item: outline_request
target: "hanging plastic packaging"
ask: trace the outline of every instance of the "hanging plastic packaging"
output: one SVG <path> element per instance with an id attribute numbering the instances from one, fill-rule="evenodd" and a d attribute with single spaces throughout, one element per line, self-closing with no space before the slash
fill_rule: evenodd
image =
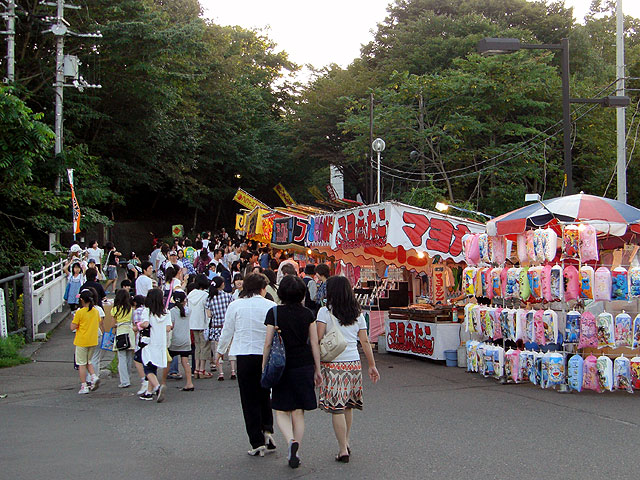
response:
<path id="1" fill-rule="evenodd" d="M 479 251 L 480 257 L 480 261 L 486 263 L 490 263 L 491 259 L 490 258 L 490 250 L 489 239 L 488 234 L 484 233 L 479 235 L 478 242 Z"/>
<path id="2" fill-rule="evenodd" d="M 560 265 L 555 265 L 551 268 L 550 279 L 551 301 L 561 301 L 564 296 L 564 287 L 563 270 Z"/>
<path id="3" fill-rule="evenodd" d="M 491 308 L 489 311 L 492 321 L 493 334 L 491 338 L 494 340 L 498 340 L 503 338 L 502 326 L 501 323 L 500 314 L 502 310 L 501 308 Z"/>
<path id="4" fill-rule="evenodd" d="M 519 261 L 521 265 L 529 263 L 529 259 L 527 251 L 527 238 L 526 233 L 522 233 L 517 235 L 517 254 Z"/>
<path id="5" fill-rule="evenodd" d="M 505 238 L 501 236 L 496 236 L 494 237 L 490 237 L 491 251 L 491 259 L 492 263 L 499 265 L 505 264 L 506 256 L 506 245 Z"/>
<path id="6" fill-rule="evenodd" d="M 550 309 L 543 311 L 543 316 L 542 318 L 544 330 L 545 343 L 557 343 L 558 339 L 558 316 L 556 312 Z"/>
<path id="7" fill-rule="evenodd" d="M 479 243 L 479 234 L 470 234 L 464 239 L 463 245 L 465 253 L 465 259 L 467 264 L 471 266 L 479 265 L 478 264 L 480 260 Z"/>
<path id="8" fill-rule="evenodd" d="M 482 272 L 484 268 L 480 267 L 476 269 L 476 271 L 474 279 L 474 286 L 475 296 L 478 297 L 484 297 L 483 290 Z"/>
<path id="9" fill-rule="evenodd" d="M 540 279 L 542 291 L 542 296 L 544 301 L 549 302 L 553 300 L 551 292 L 551 272 L 552 268 L 551 265 L 546 265 L 543 267 L 541 267 L 541 272 Z"/>
<path id="10" fill-rule="evenodd" d="M 518 350 L 509 349 L 505 354 L 505 365 L 504 372 L 506 379 L 518 383 L 519 381 L 520 371 L 519 364 L 520 354 Z"/>
<path id="11" fill-rule="evenodd" d="M 542 362 L 543 354 L 540 352 L 533 352 L 533 360 L 532 367 L 529 371 L 529 381 L 535 385 L 541 385 L 542 366 Z"/>
<path id="12" fill-rule="evenodd" d="M 526 237 L 527 255 L 529 262 L 537 262 L 537 257 L 535 252 L 534 235 L 535 237 L 534 231 L 528 230 L 530 231 L 525 232 Z"/>
<path id="13" fill-rule="evenodd" d="M 490 275 L 491 279 L 491 284 L 492 298 L 502 298 L 503 294 L 502 293 L 502 289 L 501 276 L 503 269 L 499 267 L 497 268 L 493 268 Z"/>
<path id="14" fill-rule="evenodd" d="M 524 337 L 525 342 L 535 342 L 536 338 L 535 321 L 535 311 L 531 310 L 527 310 L 525 318 L 525 339 Z"/>
<path id="15" fill-rule="evenodd" d="M 544 229 L 536 229 L 534 232 L 533 239 L 534 247 L 535 261 L 540 263 L 544 262 L 545 258 L 545 242 L 546 238 Z"/>
<path id="16" fill-rule="evenodd" d="M 553 261 L 556 256 L 557 252 L 558 244 L 558 238 L 556 232 L 552 228 L 548 228 L 544 230 L 544 252 L 545 260 L 549 262 Z"/>
<path id="17" fill-rule="evenodd" d="M 628 271 L 623 267 L 618 267 L 613 270 L 612 275 L 612 283 L 611 296 L 612 300 L 622 300 L 626 301 L 629 300 Z"/>
<path id="18" fill-rule="evenodd" d="M 475 304 L 469 303 L 464 306 L 464 321 L 465 331 L 469 333 L 475 333 L 475 331 L 472 312 Z"/>
<path id="19" fill-rule="evenodd" d="M 597 364 L 598 378 L 599 386 L 601 391 L 607 390 L 608 391 L 613 391 L 613 362 L 608 356 L 602 355 L 597 360 Z"/>
<path id="20" fill-rule="evenodd" d="M 598 348 L 598 338 L 597 333 L 596 320 L 593 314 L 589 312 L 585 312 L 581 315 L 580 322 L 580 327 L 578 348 Z"/>
<path id="21" fill-rule="evenodd" d="M 467 372 L 478 372 L 477 349 L 480 342 L 471 340 L 466 342 L 467 360 Z"/>
<path id="22" fill-rule="evenodd" d="M 565 342 L 570 343 L 576 343 L 579 341 L 580 333 L 580 318 L 581 316 L 579 312 L 573 310 L 566 313 Z"/>
<path id="23" fill-rule="evenodd" d="M 632 382 L 632 388 L 636 389 L 640 388 L 640 357 L 635 355 L 630 361 L 631 376 Z"/>
<path id="24" fill-rule="evenodd" d="M 625 390 L 629 393 L 633 393 L 633 389 L 631 375 L 631 371 L 630 360 L 622 355 L 615 359 L 613 369 L 614 383 L 613 385 L 615 390 Z"/>
<path id="25" fill-rule="evenodd" d="M 519 287 L 520 285 L 520 298 L 525 302 L 529 299 L 531 292 L 529 283 L 528 278 L 528 267 L 524 267 L 520 269 Z"/>
<path id="26" fill-rule="evenodd" d="M 580 252 L 580 262 L 597 261 L 599 257 L 598 253 L 597 236 L 595 228 L 591 225 L 580 225 L 579 228 Z"/>
<path id="27" fill-rule="evenodd" d="M 485 309 L 482 314 L 483 315 L 484 323 L 483 321 L 484 327 L 484 335 L 490 338 L 494 338 L 493 323 L 493 317 L 492 317 L 490 309 Z"/>
<path id="28" fill-rule="evenodd" d="M 571 357 L 568 362 L 567 371 L 567 381 L 569 388 L 578 392 L 582 391 L 583 377 L 583 359 L 580 355 L 576 354 Z"/>
<path id="29" fill-rule="evenodd" d="M 493 370 L 494 368 L 493 376 L 498 379 L 502 377 L 504 373 L 504 351 L 503 347 L 497 346 L 492 349 L 493 359 Z"/>
<path id="30" fill-rule="evenodd" d="M 554 388 L 559 385 L 565 382 L 565 367 L 564 358 L 562 354 L 555 352 L 549 352 L 543 355 L 542 380 L 542 388 L 546 388 L 550 387 Z"/>
<path id="31" fill-rule="evenodd" d="M 515 333 L 516 337 L 515 340 L 522 340 L 525 338 L 526 320 L 526 310 L 522 309 L 515 309 L 511 311 L 514 313 L 515 321 Z"/>
<path id="32" fill-rule="evenodd" d="M 505 298 L 517 298 L 520 294 L 520 268 L 511 267 L 507 271 L 507 276 L 505 292 Z"/>
<path id="33" fill-rule="evenodd" d="M 598 344 L 598 348 L 615 347 L 615 335 L 614 320 L 612 314 L 604 312 L 597 315 L 596 321 Z"/>
<path id="34" fill-rule="evenodd" d="M 511 341 L 516 342 L 518 338 L 517 337 L 516 312 L 516 310 L 512 309 L 504 309 L 502 313 L 506 318 L 507 329 L 508 333 L 506 337 Z"/>
<path id="35" fill-rule="evenodd" d="M 632 298 L 636 298 L 640 297 L 640 267 L 634 267 L 629 270 L 629 281 L 630 285 L 629 289 L 630 297 Z"/>
<path id="36" fill-rule="evenodd" d="M 640 314 L 637 314 L 633 321 L 632 330 L 632 336 L 633 334 L 632 341 L 632 348 L 635 349 L 640 348 Z"/>
<path id="37" fill-rule="evenodd" d="M 585 299 L 593 299 L 594 270 L 590 265 L 585 265 L 580 268 L 580 298 Z"/>
<path id="38" fill-rule="evenodd" d="M 584 360 L 583 367 L 583 389 L 594 390 L 592 391 L 600 392 L 601 391 L 598 379 L 597 359 L 594 355 L 590 355 Z"/>
<path id="39" fill-rule="evenodd" d="M 617 348 L 622 347 L 631 347 L 633 343 L 632 326 L 632 321 L 631 317 L 624 311 L 616 316 L 614 321 L 615 327 L 615 345 Z"/>
<path id="40" fill-rule="evenodd" d="M 527 277 L 530 287 L 531 297 L 536 300 L 542 300 L 542 294 L 541 273 L 542 267 L 538 266 L 528 268 Z"/>
<path id="41" fill-rule="evenodd" d="M 475 305 L 472 309 L 472 315 L 475 333 L 483 333 L 483 329 L 482 324 L 483 324 L 482 307 L 479 305 Z"/>
<path id="42" fill-rule="evenodd" d="M 491 268 L 483 268 L 481 272 L 482 290 L 484 297 L 491 299 L 493 298 L 493 290 L 491 282 Z"/>
<path id="43" fill-rule="evenodd" d="M 520 352 L 519 357 L 519 380 L 522 382 L 529 380 L 529 374 L 530 366 L 533 362 L 533 356 L 531 351 L 524 350 Z"/>
<path id="44" fill-rule="evenodd" d="M 570 225 L 565 228 L 563 234 L 563 247 L 562 249 L 564 257 L 569 258 L 577 258 L 579 254 L 580 236 L 578 227 L 574 225 Z"/>
<path id="45" fill-rule="evenodd" d="M 543 315 L 543 310 L 536 310 L 534 316 L 534 342 L 540 345 L 546 345 L 546 341 L 544 328 Z"/>
<path id="46" fill-rule="evenodd" d="M 505 340 L 510 340 L 510 328 L 508 316 L 509 309 L 500 309 L 499 315 L 500 325 L 502 335 Z"/>
<path id="47" fill-rule="evenodd" d="M 564 268 L 564 298 L 566 301 L 577 300 L 580 294 L 580 288 L 579 273 L 575 266 L 570 265 Z"/>
<path id="48" fill-rule="evenodd" d="M 605 267 L 600 267 L 595 271 L 594 278 L 594 300 L 605 301 L 611 301 L 612 284 L 612 280 L 611 273 L 609 269 Z"/>

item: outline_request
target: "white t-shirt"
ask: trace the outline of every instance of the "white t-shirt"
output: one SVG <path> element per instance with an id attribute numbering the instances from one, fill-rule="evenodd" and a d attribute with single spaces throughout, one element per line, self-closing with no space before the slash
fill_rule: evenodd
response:
<path id="1" fill-rule="evenodd" d="M 203 241 L 202 239 L 203 248 L 207 248 L 208 249 L 210 242 L 210 240 L 208 239 L 204 239 Z"/>
<path id="2" fill-rule="evenodd" d="M 136 281 L 136 294 L 146 296 L 149 290 L 153 288 L 152 279 L 146 275 L 139 275 Z"/>
<path id="3" fill-rule="evenodd" d="M 317 314 L 317 321 L 327 324 L 326 331 L 333 327 L 333 322 L 336 322 L 342 333 L 347 343 L 346 349 L 331 362 L 348 362 L 360 360 L 360 357 L 357 346 L 358 338 L 358 331 L 367 329 L 366 321 L 363 314 L 360 314 L 356 322 L 348 326 L 341 326 L 337 318 L 331 316 L 331 315 L 327 307 L 322 307 Z"/>
<path id="4" fill-rule="evenodd" d="M 147 319 L 143 313 L 143 319 L 148 320 L 151 327 L 151 331 L 149 343 L 142 349 L 142 354 L 143 364 L 151 363 L 157 367 L 164 368 L 167 366 L 167 337 L 166 326 L 172 325 L 171 314 L 167 313 L 159 317 L 149 313 L 148 309 L 145 308 Z"/>
<path id="5" fill-rule="evenodd" d="M 96 265 L 100 265 L 101 263 L 102 256 L 103 252 L 100 248 L 87 248 L 88 257 L 88 261 L 93 259 L 95 261 Z"/>

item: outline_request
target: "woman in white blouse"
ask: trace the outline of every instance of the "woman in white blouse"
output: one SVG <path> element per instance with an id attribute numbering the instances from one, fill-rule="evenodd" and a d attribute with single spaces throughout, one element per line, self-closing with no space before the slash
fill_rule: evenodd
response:
<path id="1" fill-rule="evenodd" d="M 216 364 L 231 346 L 228 355 L 237 357 L 237 373 L 242 407 L 246 429 L 252 449 L 247 452 L 253 456 L 264 456 L 265 452 L 273 451 L 276 447 L 273 438 L 273 417 L 270 398 L 270 389 L 264 389 L 260 384 L 262 369 L 262 355 L 267 330 L 264 324 L 267 312 L 277 304 L 264 298 L 268 281 L 266 276 L 260 273 L 247 275 L 243 283 L 243 296 L 231 303 L 226 311 L 224 324 L 217 348 Z"/>

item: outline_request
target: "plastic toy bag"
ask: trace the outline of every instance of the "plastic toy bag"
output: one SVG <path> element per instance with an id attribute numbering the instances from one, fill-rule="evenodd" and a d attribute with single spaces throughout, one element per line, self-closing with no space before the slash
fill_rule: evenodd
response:
<path id="1" fill-rule="evenodd" d="M 527 279 L 529 283 L 531 295 L 535 300 L 542 300 L 542 294 L 541 273 L 542 267 L 538 266 L 530 267 L 527 272 Z"/>
<path id="2" fill-rule="evenodd" d="M 520 354 L 518 350 L 509 349 L 504 355 L 505 359 L 504 364 L 504 374 L 507 379 L 517 383 L 520 377 L 520 371 L 519 364 Z"/>
<path id="3" fill-rule="evenodd" d="M 611 273 L 609 269 L 605 267 L 600 267 L 595 271 L 594 280 L 594 300 L 605 301 L 611 301 L 612 285 L 612 280 Z"/>
<path id="4" fill-rule="evenodd" d="M 598 315 L 596 321 L 598 344 L 598 348 L 611 347 L 615 347 L 615 329 L 613 315 L 607 312 L 603 312 Z"/>
<path id="5" fill-rule="evenodd" d="M 472 372 L 477 372 L 478 368 L 477 349 L 480 342 L 471 340 L 466 342 L 467 362 L 467 371 Z"/>
<path id="6" fill-rule="evenodd" d="M 543 312 L 542 320 L 543 324 L 544 332 L 545 343 L 557 343 L 558 339 L 558 316 L 556 312 L 552 310 L 548 309 Z"/>
<path id="7" fill-rule="evenodd" d="M 483 332 L 486 337 L 490 338 L 494 338 L 493 323 L 493 317 L 491 313 L 490 309 L 485 309 L 482 314 L 484 320 L 483 324 L 484 326 L 484 330 Z"/>
<path id="8" fill-rule="evenodd" d="M 534 316 L 534 342 L 540 345 L 546 345 L 545 331 L 544 327 L 543 316 L 543 310 L 536 310 Z"/>
<path id="9" fill-rule="evenodd" d="M 475 333 L 475 328 L 473 320 L 473 316 L 472 312 L 475 304 L 469 303 L 464 306 L 464 321 L 465 331 L 469 333 Z"/>
<path id="10" fill-rule="evenodd" d="M 500 236 L 496 236 L 494 237 L 490 237 L 491 251 L 491 259 L 492 263 L 496 264 L 501 265 L 505 262 L 506 258 L 506 249 L 505 238 Z"/>
<path id="11" fill-rule="evenodd" d="M 589 312 L 585 312 L 581 315 L 580 322 L 580 327 L 578 348 L 598 348 L 598 338 L 597 333 L 596 320 L 593 314 Z"/>
<path id="12" fill-rule="evenodd" d="M 500 316 L 505 318 L 506 326 L 506 334 L 503 333 L 508 340 L 515 342 L 517 341 L 516 311 L 513 309 L 504 309 Z"/>
<path id="13" fill-rule="evenodd" d="M 526 310 L 522 309 L 516 309 L 512 311 L 515 318 L 515 336 L 516 336 L 515 340 L 524 340 L 525 336 L 526 328 Z"/>
<path id="14" fill-rule="evenodd" d="M 483 269 L 484 268 L 480 267 L 476 269 L 476 273 L 474 279 L 474 286 L 475 296 L 478 297 L 483 297 L 483 287 L 484 289 L 482 274 Z"/>
<path id="15" fill-rule="evenodd" d="M 576 311 L 569 311 L 566 315 L 565 342 L 570 343 L 576 343 L 579 341 L 580 333 L 580 313 Z"/>
<path id="16" fill-rule="evenodd" d="M 492 269 L 490 274 L 491 282 L 491 290 L 492 298 L 502 298 L 503 294 L 502 293 L 502 287 L 501 276 L 503 269 L 498 267 Z"/>
<path id="17" fill-rule="evenodd" d="M 475 277 L 478 270 L 474 267 L 466 267 L 463 271 L 463 290 L 466 295 L 475 296 Z"/>
<path id="18" fill-rule="evenodd" d="M 544 254 L 545 260 L 549 262 L 553 261 L 556 256 L 558 245 L 558 238 L 556 232 L 552 228 L 548 228 L 544 230 Z"/>
<path id="19" fill-rule="evenodd" d="M 488 310 L 492 320 L 493 334 L 491 338 L 494 340 L 498 340 L 503 338 L 502 326 L 500 316 L 502 309 L 500 308 L 492 308 Z"/>
<path id="20" fill-rule="evenodd" d="M 618 267 L 613 270 L 612 275 L 612 285 L 611 296 L 612 300 L 629 300 L 628 271 L 623 267 Z"/>
<path id="21" fill-rule="evenodd" d="M 483 352 L 484 352 L 484 363 L 483 365 L 484 369 L 481 373 L 485 377 L 494 375 L 494 362 L 493 351 L 495 347 L 491 345 L 485 344 Z"/>
<path id="22" fill-rule="evenodd" d="M 505 298 L 517 298 L 520 294 L 520 268 L 511 267 L 507 271 L 507 276 L 505 292 Z"/>
<path id="23" fill-rule="evenodd" d="M 614 321 L 615 329 L 615 345 L 617 348 L 622 347 L 631 347 L 633 343 L 632 326 L 632 321 L 631 317 L 624 311 L 616 316 Z"/>
<path id="24" fill-rule="evenodd" d="M 563 233 L 563 237 L 562 250 L 564 256 L 568 258 L 577 258 L 579 254 L 580 236 L 578 227 L 574 225 L 570 225 L 565 228 Z"/>
<path id="25" fill-rule="evenodd" d="M 598 380 L 601 391 L 605 390 L 612 391 L 613 389 L 613 363 L 611 359 L 607 356 L 602 356 L 598 357 L 597 362 Z"/>
<path id="26" fill-rule="evenodd" d="M 567 381 L 569 388 L 578 392 L 582 391 L 583 379 L 583 364 L 584 362 L 581 356 L 576 354 L 571 357 L 568 362 L 567 371 Z"/>
<path id="27" fill-rule="evenodd" d="M 551 269 L 550 277 L 551 301 L 561 301 L 564 295 L 564 289 L 563 270 L 560 265 L 554 265 Z"/>
<path id="28" fill-rule="evenodd" d="M 630 361 L 631 376 L 632 382 L 632 388 L 636 389 L 640 388 L 640 357 L 635 355 Z"/>
<path id="29" fill-rule="evenodd" d="M 474 333 L 483 333 L 482 323 L 483 325 L 482 307 L 476 304 L 472 309 L 472 314 L 474 329 Z"/>
<path id="30" fill-rule="evenodd" d="M 528 267 L 524 267 L 520 269 L 519 287 L 520 285 L 520 297 L 523 301 L 527 301 L 530 297 L 531 293 L 530 287 L 528 279 Z"/>
<path id="31" fill-rule="evenodd" d="M 484 233 L 479 235 L 478 240 L 478 244 L 480 259 L 480 261 L 486 263 L 490 263 L 491 259 L 490 258 L 490 247 L 488 234 Z"/>
<path id="32" fill-rule="evenodd" d="M 543 300 L 548 301 L 546 302 L 551 302 L 553 299 L 551 291 L 551 273 L 552 267 L 549 265 L 545 265 L 544 267 L 540 267 L 541 269 L 540 282 L 541 283 L 542 295 Z"/>
<path id="33" fill-rule="evenodd" d="M 535 250 L 534 236 L 535 237 L 534 230 L 525 232 L 526 239 L 527 255 L 529 262 L 537 262 L 537 256 Z"/>
<path id="34" fill-rule="evenodd" d="M 629 281 L 630 285 L 629 288 L 630 298 L 636 298 L 640 297 L 640 267 L 634 267 L 629 270 Z"/>
<path id="35" fill-rule="evenodd" d="M 504 350 L 501 346 L 497 346 L 492 349 L 493 359 L 493 370 L 494 368 L 493 376 L 498 379 L 502 377 L 504 373 Z"/>
<path id="36" fill-rule="evenodd" d="M 479 243 L 479 234 L 470 234 L 465 239 L 463 243 L 464 250 L 466 263 L 469 265 L 478 265 L 480 261 Z"/>
<path id="37" fill-rule="evenodd" d="M 580 292 L 580 286 L 579 273 L 575 266 L 571 265 L 565 267 L 563 274 L 564 274 L 564 299 L 567 301 L 575 300 L 579 298 Z"/>
<path id="38" fill-rule="evenodd" d="M 546 241 L 545 232 L 543 229 L 536 229 L 534 232 L 533 239 L 534 247 L 535 261 L 540 263 L 544 262 L 545 258 L 545 239 Z"/>
<path id="39" fill-rule="evenodd" d="M 510 332 L 509 318 L 508 314 L 509 310 L 500 308 L 499 311 L 499 318 L 501 331 L 502 335 L 505 340 L 509 340 Z"/>
<path id="40" fill-rule="evenodd" d="M 527 251 L 527 238 L 525 233 L 517 234 L 517 254 L 519 261 L 521 265 L 528 263 L 529 259 Z"/>
<path id="41" fill-rule="evenodd" d="M 600 385 L 598 379 L 597 358 L 593 355 L 589 355 L 584 361 L 583 366 L 583 389 L 594 390 L 592 391 L 600 392 L 601 390 Z"/>
<path id="42" fill-rule="evenodd" d="M 533 357 L 532 352 L 524 350 L 526 351 L 520 351 L 519 356 L 519 373 L 518 377 L 520 382 L 529 381 L 529 372 L 530 366 L 533 362 Z"/>
<path id="43" fill-rule="evenodd" d="M 580 268 L 580 298 L 585 299 L 593 299 L 594 272 L 593 268 L 589 265 L 585 265 Z"/>
<path id="44" fill-rule="evenodd" d="M 598 253 L 597 238 L 597 234 L 595 228 L 591 225 L 580 225 L 579 228 L 580 252 L 580 262 L 597 261 L 599 257 Z"/>
<path id="45" fill-rule="evenodd" d="M 542 362 L 543 354 L 539 352 L 532 352 L 533 357 L 533 361 L 530 369 L 529 370 L 529 381 L 535 385 L 541 385 L 542 367 Z"/>
<path id="46" fill-rule="evenodd" d="M 483 268 L 481 272 L 481 279 L 483 288 L 482 291 L 484 297 L 491 299 L 493 298 L 493 292 L 491 276 L 491 268 Z"/>
<path id="47" fill-rule="evenodd" d="M 527 310 L 525 317 L 525 327 L 524 342 L 535 342 L 536 335 L 535 324 L 535 311 L 531 310 Z"/>
<path id="48" fill-rule="evenodd" d="M 613 385 L 614 389 L 619 390 L 625 390 L 629 393 L 633 393 L 633 388 L 632 384 L 630 360 L 623 355 L 615 359 L 613 369 L 613 378 L 614 376 Z"/>
<path id="49" fill-rule="evenodd" d="M 640 348 L 640 314 L 639 314 L 634 318 L 632 326 L 632 348 L 635 349 Z"/>
<path id="50" fill-rule="evenodd" d="M 565 367 L 564 358 L 562 354 L 555 352 L 549 352 L 543 355 L 542 380 L 542 388 L 554 387 L 564 383 L 565 379 Z"/>

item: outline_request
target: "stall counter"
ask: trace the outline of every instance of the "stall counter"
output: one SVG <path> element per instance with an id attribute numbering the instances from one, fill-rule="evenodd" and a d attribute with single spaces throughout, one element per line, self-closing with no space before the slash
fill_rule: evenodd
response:
<path id="1" fill-rule="evenodd" d="M 386 345 L 386 350 L 391 352 L 411 354 L 435 360 L 445 360 L 444 350 L 456 350 L 460 344 L 460 323 L 446 322 L 428 322 L 394 319 L 387 319 L 385 323 Z"/>

